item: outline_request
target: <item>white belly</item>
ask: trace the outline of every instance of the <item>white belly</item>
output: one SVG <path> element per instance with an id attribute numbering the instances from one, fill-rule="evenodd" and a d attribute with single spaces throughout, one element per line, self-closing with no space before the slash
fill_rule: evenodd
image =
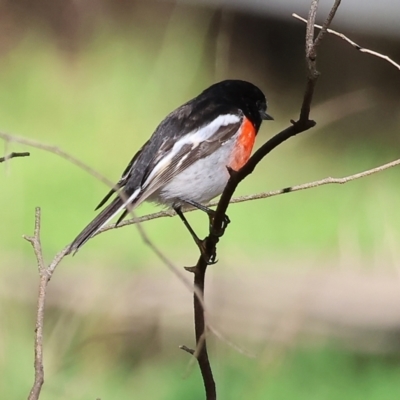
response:
<path id="1" fill-rule="evenodd" d="M 149 200 L 158 202 L 159 204 L 171 205 L 182 200 L 191 200 L 200 203 L 205 203 L 222 193 L 229 179 L 229 174 L 226 166 L 229 165 L 230 158 L 235 140 L 230 140 L 209 156 L 198 161 L 173 178 L 170 182 L 156 192 Z"/>

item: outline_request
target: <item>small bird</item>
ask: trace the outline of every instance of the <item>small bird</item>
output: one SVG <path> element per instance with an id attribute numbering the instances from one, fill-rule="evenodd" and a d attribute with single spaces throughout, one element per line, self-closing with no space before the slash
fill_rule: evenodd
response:
<path id="1" fill-rule="evenodd" d="M 267 113 L 267 104 L 266 97 L 260 89 L 249 82 L 238 80 L 225 80 L 209 87 L 196 97 L 174 110 L 160 123 L 151 137 L 135 155 L 126 168 L 117 184 L 100 203 L 96 210 L 103 206 L 113 194 L 117 193 L 116 197 L 83 230 L 69 246 L 67 253 L 75 252 L 92 237 L 117 214 L 121 213 L 117 223 L 121 222 L 129 212 L 145 201 L 149 201 L 172 208 L 176 212 L 190 232 L 202 252 L 202 241 L 196 235 L 183 214 L 185 208 L 192 206 L 206 212 L 212 221 L 214 211 L 202 205 L 223 192 L 230 176 L 229 170 L 239 170 L 250 157 L 256 136 L 263 120 L 273 120 Z"/>

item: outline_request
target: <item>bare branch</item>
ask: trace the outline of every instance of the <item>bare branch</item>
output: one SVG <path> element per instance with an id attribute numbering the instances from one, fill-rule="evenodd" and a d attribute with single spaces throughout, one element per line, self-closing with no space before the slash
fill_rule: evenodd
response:
<path id="1" fill-rule="evenodd" d="M 194 355 L 195 351 L 195 350 L 192 349 L 187 347 L 188 346 L 182 345 L 178 347 L 180 348 L 180 349 L 192 355 Z"/>
<path id="2" fill-rule="evenodd" d="M 340 4 L 340 0 L 336 0 L 322 28 L 320 33 L 314 41 L 314 30 L 316 14 L 319 2 L 318 0 L 313 0 L 311 4 L 307 21 L 306 36 L 305 40 L 306 46 L 306 61 L 308 69 L 308 78 L 301 108 L 299 122 L 303 124 L 309 121 L 310 124 L 309 118 L 311 103 L 313 96 L 314 90 L 319 74 L 316 67 L 317 50 L 322 40 L 324 34 L 330 25 Z"/>
<path id="3" fill-rule="evenodd" d="M 354 47 L 355 49 L 360 51 L 360 52 L 369 54 L 371 55 L 385 60 L 391 64 L 400 71 L 400 64 L 399 64 L 394 61 L 389 57 L 380 53 L 364 48 L 353 41 L 343 34 L 334 30 L 330 29 L 326 29 L 326 32 L 337 36 L 344 40 Z M 294 13 L 291 15 L 295 18 L 304 22 L 307 22 L 307 20 L 298 15 Z M 322 29 L 322 26 L 318 25 L 313 25 L 316 27 L 314 28 Z"/>
<path id="4" fill-rule="evenodd" d="M 309 12 L 308 17 L 306 22 L 307 24 L 306 30 L 305 49 L 306 58 L 311 58 L 312 56 L 315 60 L 315 55 L 312 55 L 314 43 L 314 27 L 317 11 L 319 5 L 319 1 L 312 1 Z M 311 67 L 309 64 L 309 68 L 311 71 Z"/>
<path id="5" fill-rule="evenodd" d="M 2 163 L 12 158 L 23 157 L 31 156 L 29 152 L 13 152 L 3 157 L 0 157 L 0 163 Z"/>
<path id="6" fill-rule="evenodd" d="M 40 278 L 38 293 L 36 322 L 35 335 L 35 349 L 34 366 L 35 372 L 34 383 L 29 395 L 28 400 L 38 400 L 40 395 L 41 389 L 44 382 L 43 353 L 43 329 L 45 309 L 46 288 L 51 275 L 50 275 L 45 267 L 43 257 L 40 238 L 41 210 L 38 206 L 35 211 L 35 221 L 34 236 L 24 236 L 25 239 L 30 242 L 33 248 L 37 261 Z"/>
<path id="7" fill-rule="evenodd" d="M 335 0 L 335 2 L 329 14 L 322 27 L 320 27 L 321 30 L 315 40 L 313 48 L 316 49 L 319 45 L 320 44 L 332 21 L 336 14 L 338 8 L 341 2 L 341 0 Z M 315 19 L 313 22 L 313 27 L 315 27 Z"/>

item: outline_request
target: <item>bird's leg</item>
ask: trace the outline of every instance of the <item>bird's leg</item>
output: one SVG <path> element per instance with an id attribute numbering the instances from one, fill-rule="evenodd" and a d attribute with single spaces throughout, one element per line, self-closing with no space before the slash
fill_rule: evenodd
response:
<path id="1" fill-rule="evenodd" d="M 209 265 L 215 264 L 217 262 L 216 257 L 216 253 L 214 252 L 209 258 L 204 244 L 204 241 L 199 238 L 196 234 L 184 215 L 181 209 L 181 206 L 178 206 L 174 205 L 173 208 L 174 210 L 180 218 L 191 235 L 199 249 L 206 263 Z"/>
<path id="2" fill-rule="evenodd" d="M 210 230 L 212 234 L 218 237 L 222 237 L 224 233 L 226 228 L 230 222 L 229 218 L 225 213 L 222 226 L 220 230 L 216 231 L 215 231 L 213 227 L 213 223 L 216 211 L 213 210 L 198 203 L 191 200 L 183 200 L 188 204 L 189 204 L 198 209 L 208 214 L 210 226 Z"/>

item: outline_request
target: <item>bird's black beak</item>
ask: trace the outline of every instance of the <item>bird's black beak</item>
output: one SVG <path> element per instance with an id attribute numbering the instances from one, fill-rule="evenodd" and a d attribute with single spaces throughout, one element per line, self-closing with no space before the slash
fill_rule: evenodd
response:
<path id="1" fill-rule="evenodd" d="M 267 115 L 266 111 L 260 111 L 260 115 L 262 120 L 274 120 L 274 118 L 268 114 Z"/>

